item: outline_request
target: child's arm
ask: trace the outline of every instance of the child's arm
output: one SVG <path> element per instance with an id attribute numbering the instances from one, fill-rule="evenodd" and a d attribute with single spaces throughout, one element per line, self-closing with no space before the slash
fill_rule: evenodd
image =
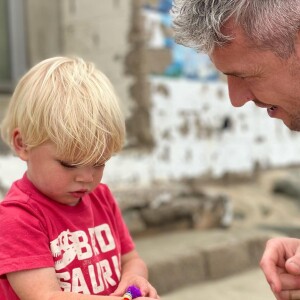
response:
<path id="1" fill-rule="evenodd" d="M 102 300 L 121 300 L 123 297 L 111 296 L 98 296 L 86 295 L 61 291 L 59 284 L 57 280 L 54 268 L 41 268 L 39 269 L 35 269 L 9 273 L 7 275 L 8 280 L 13 289 L 18 296 L 22 300 L 79 300 L 90 300 L 95 299 Z"/>
<path id="2" fill-rule="evenodd" d="M 118 287 L 112 295 L 119 296 L 124 294 L 128 286 L 133 285 L 137 286 L 140 290 L 143 296 L 152 298 L 159 299 L 159 298 L 155 289 L 148 281 L 148 271 L 146 265 L 135 250 L 134 250 L 122 256 L 121 261 L 122 266 L 121 270 L 121 279 Z"/>
<path id="3" fill-rule="evenodd" d="M 7 277 L 9 282 L 12 288 L 21 300 L 93 300 L 121 300 L 123 299 L 122 295 L 118 296 L 100 296 L 86 295 L 75 293 L 65 292 L 61 291 L 59 284 L 57 280 L 54 268 L 42 268 L 38 269 L 35 269 L 9 273 L 8 272 Z M 148 298 L 140 297 L 135 300 L 155 300 L 155 298 Z"/>

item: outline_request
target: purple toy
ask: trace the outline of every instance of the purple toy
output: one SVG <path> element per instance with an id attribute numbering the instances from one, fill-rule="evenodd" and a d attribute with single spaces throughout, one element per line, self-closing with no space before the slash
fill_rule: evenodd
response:
<path id="1" fill-rule="evenodd" d="M 127 288 L 126 292 L 123 296 L 123 300 L 131 300 L 142 296 L 141 292 L 139 288 L 133 285 Z"/>

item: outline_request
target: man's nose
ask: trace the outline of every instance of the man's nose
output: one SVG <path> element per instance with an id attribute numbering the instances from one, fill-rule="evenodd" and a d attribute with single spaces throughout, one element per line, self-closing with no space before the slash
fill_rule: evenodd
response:
<path id="1" fill-rule="evenodd" d="M 238 77 L 231 76 L 227 76 L 228 86 L 229 95 L 230 99 L 231 102 L 234 107 L 240 107 L 242 106 L 249 101 L 250 101 L 256 98 L 255 97 L 252 93 L 247 85 L 244 80 Z"/>
<path id="2" fill-rule="evenodd" d="M 83 167 L 79 169 L 75 179 L 78 182 L 83 182 L 88 183 L 93 182 L 94 176 L 94 171 L 93 167 Z"/>

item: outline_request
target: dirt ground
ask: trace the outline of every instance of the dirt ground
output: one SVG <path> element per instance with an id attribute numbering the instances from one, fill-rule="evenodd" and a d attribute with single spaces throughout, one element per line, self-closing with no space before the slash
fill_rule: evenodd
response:
<path id="1" fill-rule="evenodd" d="M 233 210 L 233 216 L 232 227 L 263 227 L 281 231 L 286 234 L 293 236 L 300 236 L 300 199 L 291 198 L 285 195 L 272 192 L 275 182 L 279 179 L 294 178 L 299 178 L 299 186 L 300 184 L 300 167 L 292 167 L 294 168 L 278 169 L 258 172 L 254 175 L 250 177 L 235 179 L 225 178 L 219 181 L 207 183 L 203 184 L 203 189 L 209 192 L 216 193 L 223 193 L 229 196 L 232 202 Z"/>

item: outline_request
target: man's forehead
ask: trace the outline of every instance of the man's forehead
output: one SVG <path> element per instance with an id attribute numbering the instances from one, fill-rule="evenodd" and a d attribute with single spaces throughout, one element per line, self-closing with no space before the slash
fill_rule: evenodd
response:
<path id="1" fill-rule="evenodd" d="M 213 51 L 210 55 L 210 58 L 216 67 L 223 73 L 238 76 L 242 76 L 251 66 L 251 62 L 256 55 L 258 54 L 254 47 L 251 44 L 242 29 L 233 23 L 228 21 L 224 26 L 226 29 L 226 35 L 227 33 L 233 38 L 229 43 L 221 45 L 216 45 Z M 250 62 L 250 66 L 248 65 Z"/>
<path id="2" fill-rule="evenodd" d="M 230 75 L 238 77 L 243 77 L 246 75 L 257 73 L 261 67 L 256 59 L 252 59 L 255 57 L 255 54 L 250 52 L 246 53 L 244 50 L 236 51 L 231 51 L 230 46 L 225 46 L 215 50 L 210 57 L 213 63 L 217 69 L 221 72 L 226 75 Z"/>

